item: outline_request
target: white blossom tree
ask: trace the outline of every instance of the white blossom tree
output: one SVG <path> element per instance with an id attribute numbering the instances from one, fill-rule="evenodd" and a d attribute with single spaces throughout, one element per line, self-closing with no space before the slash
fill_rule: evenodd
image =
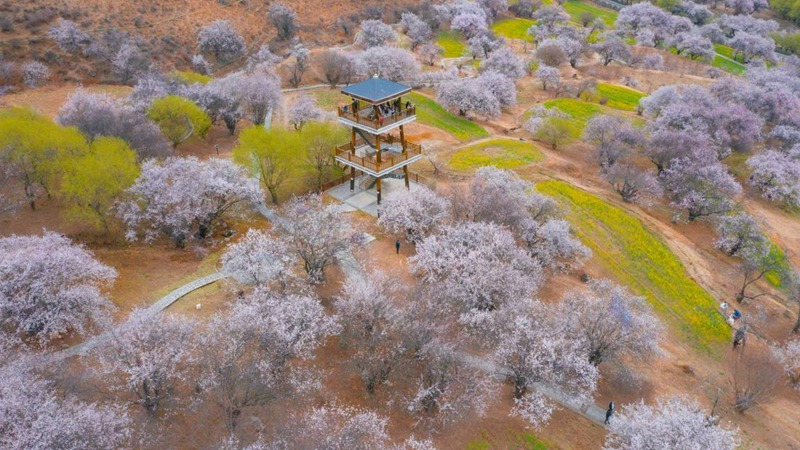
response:
<path id="1" fill-rule="evenodd" d="M 278 107 L 280 100 L 280 81 L 274 73 L 269 73 L 262 71 L 257 71 L 243 77 L 235 83 L 234 87 L 240 96 L 239 99 L 239 104 L 241 111 L 245 113 L 254 124 L 263 124 L 268 114 L 274 109 Z"/>
<path id="2" fill-rule="evenodd" d="M 785 153 L 773 150 L 769 150 L 763 153 L 753 156 L 747 160 L 747 164 L 752 170 L 749 180 L 750 184 L 760 189 L 764 198 L 791 206 L 800 206 L 800 160 L 792 158 Z"/>
<path id="3" fill-rule="evenodd" d="M 104 327 L 110 323 L 110 312 L 115 308 L 102 291 L 112 284 L 117 275 L 116 271 L 96 260 L 91 252 L 80 245 L 74 244 L 67 237 L 51 232 L 46 232 L 41 236 L 13 236 L 0 238 L 0 315 L 3 331 L 0 344 L 7 343 L 15 346 L 46 345 L 62 333 L 75 332 L 84 336 L 94 327 Z"/>
<path id="4" fill-rule="evenodd" d="M 74 52 L 88 45 L 92 38 L 85 32 L 73 21 L 60 18 L 55 25 L 48 30 L 48 34 L 63 51 Z"/>
<path id="5" fill-rule="evenodd" d="M 412 270 L 420 275 L 424 281 L 438 286 L 449 302 L 453 304 L 463 323 L 478 327 L 483 317 L 509 301 L 531 298 L 542 281 L 541 268 L 525 251 L 517 245 L 513 235 L 504 227 L 490 223 L 461 223 L 441 228 L 440 232 L 429 236 L 417 245 L 417 254 L 409 260 Z"/>
<path id="6" fill-rule="evenodd" d="M 131 422 L 122 405 L 104 405 L 82 401 L 70 395 L 61 395 L 54 385 L 33 372 L 25 363 L 11 363 L 0 370 L 0 377 L 4 380 L 0 385 L 0 427 L 3 431 L 0 435 L 0 447 L 11 450 L 48 449 L 72 449 L 87 448 L 112 450 L 133 445 L 131 441 Z"/>
<path id="7" fill-rule="evenodd" d="M 591 251 L 572 235 L 570 223 L 562 219 L 551 218 L 541 223 L 531 220 L 526 221 L 519 233 L 527 246 L 528 252 L 535 261 L 544 268 L 554 271 L 568 271 L 581 266 L 585 260 L 591 256 Z"/>
<path id="8" fill-rule="evenodd" d="M 308 195 L 303 197 L 297 197 L 289 201 L 282 209 L 282 213 L 291 223 L 286 232 L 292 251 L 302 259 L 304 268 L 311 282 L 320 283 L 325 280 L 324 269 L 333 262 L 337 254 L 347 250 L 357 243 L 357 238 L 347 217 L 341 214 L 335 206 L 324 204 L 320 196 L 314 195 Z"/>
<path id="9" fill-rule="evenodd" d="M 318 298 L 302 295 L 276 296 L 264 289 L 257 289 L 248 297 L 235 304 L 232 311 L 224 316 L 219 314 L 214 316 L 199 337 L 201 374 L 198 383 L 201 395 L 209 399 L 222 411 L 226 427 L 230 432 L 235 429 L 243 413 L 251 408 L 265 405 L 279 398 L 287 398 L 296 393 L 303 393 L 320 388 L 314 376 L 291 363 L 296 360 L 307 360 L 311 358 L 315 349 L 330 335 L 338 331 L 335 322 L 325 315 L 324 309 Z"/>
<path id="10" fill-rule="evenodd" d="M 495 95 L 484 87 L 483 83 L 475 79 L 456 79 L 445 81 L 439 84 L 437 91 L 437 100 L 444 107 L 449 110 L 457 112 L 462 116 L 473 115 L 482 116 L 488 118 L 497 118 L 500 114 L 500 102 Z"/>
<path id="11" fill-rule="evenodd" d="M 416 244 L 437 227 L 447 222 L 451 215 L 451 206 L 448 200 L 422 185 L 412 190 L 403 191 L 383 202 L 378 208 L 378 223 L 393 234 L 403 234 L 408 242 Z"/>
<path id="12" fill-rule="evenodd" d="M 294 417 L 293 424 L 288 427 L 288 437 L 279 438 L 274 448 L 342 449 L 377 449 L 390 448 L 390 437 L 387 431 L 388 418 L 370 410 L 357 408 L 336 403 L 311 408 L 299 417 Z"/>
<path id="13" fill-rule="evenodd" d="M 664 186 L 671 198 L 673 208 L 687 211 L 687 221 L 692 221 L 702 217 L 725 213 L 731 210 L 734 204 L 733 198 L 741 193 L 741 187 L 735 179 L 721 163 L 695 158 L 684 157 L 673 160 L 670 165 L 662 174 L 662 179 Z"/>
<path id="14" fill-rule="evenodd" d="M 713 245 L 724 252 L 729 256 L 740 256 L 762 251 L 769 243 L 767 238 L 762 232 L 758 223 L 755 218 L 744 212 L 737 212 L 739 213 L 718 216 L 713 223 L 717 232 L 718 236 Z"/>
<path id="15" fill-rule="evenodd" d="M 493 71 L 504 75 L 512 80 L 516 80 L 522 77 L 526 74 L 525 69 L 525 65 L 522 59 L 510 48 L 504 46 L 492 51 L 488 57 L 481 65 L 481 71 Z"/>
<path id="16" fill-rule="evenodd" d="M 793 339 L 788 341 L 782 346 L 772 349 L 775 355 L 777 360 L 789 378 L 791 384 L 795 390 L 800 390 L 800 339 Z"/>
<path id="17" fill-rule="evenodd" d="M 369 76 L 378 75 L 379 77 L 393 81 L 404 81 L 413 79 L 420 69 L 419 63 L 412 53 L 406 50 L 400 48 L 383 46 L 375 46 L 367 49 L 359 55 L 359 63 L 365 74 Z"/>
<path id="18" fill-rule="evenodd" d="M 172 151 L 172 147 L 156 124 L 151 121 L 143 114 L 131 107 L 115 100 L 107 94 L 95 94 L 79 88 L 68 99 L 61 108 L 57 117 L 57 121 L 64 126 L 77 127 L 90 141 L 100 136 L 118 137 L 126 141 L 137 153 L 140 159 L 169 155 Z"/>
<path id="19" fill-rule="evenodd" d="M 505 316 L 494 337 L 496 343 L 493 350 L 494 361 L 508 371 L 508 379 L 513 384 L 515 405 L 511 412 L 521 417 L 537 428 L 548 422 L 555 406 L 532 385 L 536 383 L 560 388 L 564 393 L 575 399 L 584 400 L 594 392 L 599 375 L 597 368 L 589 361 L 587 350 L 581 339 L 557 321 L 553 320 L 551 312 L 537 302 L 531 302 L 519 311 L 513 311 Z"/>
<path id="20" fill-rule="evenodd" d="M 607 280 L 592 281 L 589 291 L 569 293 L 559 307 L 559 320 L 565 321 L 565 327 L 581 340 L 590 362 L 595 365 L 617 358 L 624 354 L 645 358 L 660 353 L 659 344 L 663 337 L 664 327 L 654 313 L 644 297 L 632 295 L 628 290 Z"/>
<path id="21" fill-rule="evenodd" d="M 391 27 L 380 20 L 370 19 L 361 22 L 360 29 L 359 42 L 366 47 L 374 47 L 386 45 L 397 40 L 397 35 Z"/>
<path id="22" fill-rule="evenodd" d="M 610 429 L 606 438 L 605 449 L 612 450 L 623 450 L 667 448 L 679 448 L 691 450 L 717 449 L 722 450 L 732 450 L 738 447 L 739 441 L 734 430 L 728 430 L 715 424 L 715 418 L 711 417 L 693 400 L 681 397 L 659 398 L 654 406 L 647 405 L 643 402 L 623 406 L 611 421 Z"/>
<path id="23" fill-rule="evenodd" d="M 304 94 L 300 94 L 289 107 L 287 113 L 289 119 L 289 123 L 297 130 L 301 130 L 305 123 L 311 121 L 317 121 L 323 119 L 326 114 L 317 105 L 315 101 L 309 96 Z"/>
<path id="24" fill-rule="evenodd" d="M 378 389 L 386 384 L 410 351 L 408 344 L 408 319 L 406 313 L 397 301 L 401 291 L 399 283 L 378 270 L 361 277 L 350 277 L 344 283 L 342 296 L 336 299 L 335 305 L 339 322 L 342 326 L 341 344 L 352 353 L 349 360 L 362 382 L 367 393 L 374 394 Z"/>
<path id="25" fill-rule="evenodd" d="M 191 345 L 191 341 L 194 325 L 190 319 L 180 318 L 165 314 L 155 316 L 145 310 L 137 310 L 132 312 L 127 322 L 113 332 L 110 346 L 100 346 L 96 353 L 100 362 L 100 371 L 105 375 L 119 378 L 117 389 L 134 393 L 136 398 L 135 402 L 143 407 L 149 414 L 154 415 L 159 411 L 164 401 L 180 383 L 189 381 L 187 368 L 193 359 L 193 351 L 198 350 Z"/>
<path id="26" fill-rule="evenodd" d="M 603 178 L 609 183 L 625 202 L 637 203 L 647 206 L 651 204 L 663 195 L 663 189 L 656 176 L 652 171 L 644 170 L 629 163 L 618 162 L 608 167 L 602 174 Z"/>
<path id="27" fill-rule="evenodd" d="M 21 67 L 21 72 L 24 85 L 30 88 L 34 88 L 44 84 L 51 75 L 50 69 L 43 63 L 36 61 L 25 62 Z"/>
<path id="28" fill-rule="evenodd" d="M 415 14 L 408 12 L 403 12 L 401 19 L 401 23 L 406 34 L 410 40 L 412 51 L 416 49 L 417 47 L 430 41 L 433 34 L 430 25 Z"/>
<path id="29" fill-rule="evenodd" d="M 236 207 L 248 205 L 262 201 L 262 194 L 257 180 L 250 178 L 242 168 L 231 161 L 213 158 L 201 162 L 195 157 L 169 158 L 162 163 L 152 160 L 145 161 L 142 167 L 141 174 L 134 185 L 126 191 L 130 198 L 117 205 L 117 214 L 127 227 L 126 237 L 131 240 L 143 239 L 148 242 L 163 234 L 170 238 L 178 247 L 183 246 L 190 237 L 202 240 L 210 236 L 222 218 L 234 212 Z"/>
<path id="30" fill-rule="evenodd" d="M 250 228 L 242 238 L 228 247 L 221 257 L 222 271 L 241 282 L 267 286 L 276 281 L 284 283 L 291 272 L 292 259 L 289 246 L 285 239 L 277 238 L 261 230 Z"/>
<path id="31" fill-rule="evenodd" d="M 201 52 L 213 54 L 219 63 L 227 63 L 244 55 L 246 48 L 244 40 L 231 23 L 225 20 L 219 19 L 201 29 L 197 38 L 197 45 Z"/>
<path id="32" fill-rule="evenodd" d="M 279 40 L 287 40 L 293 37 L 298 28 L 296 12 L 288 6 L 279 2 L 273 2 L 268 6 L 267 16 L 270 22 L 275 26 Z"/>

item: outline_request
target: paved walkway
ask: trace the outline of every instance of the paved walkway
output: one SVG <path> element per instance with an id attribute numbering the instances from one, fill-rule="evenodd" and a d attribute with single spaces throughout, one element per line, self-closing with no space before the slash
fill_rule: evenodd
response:
<path id="1" fill-rule="evenodd" d="M 153 317 L 189 293 L 202 287 L 206 286 L 226 277 L 227 275 L 221 272 L 217 272 L 195 280 L 194 280 L 179 287 L 157 301 L 147 308 L 145 312 L 149 317 Z M 83 342 L 53 354 L 54 358 L 61 359 L 82 354 L 108 341 L 116 331 L 123 329 L 129 322 L 124 322 L 111 330 L 93 337 Z"/>

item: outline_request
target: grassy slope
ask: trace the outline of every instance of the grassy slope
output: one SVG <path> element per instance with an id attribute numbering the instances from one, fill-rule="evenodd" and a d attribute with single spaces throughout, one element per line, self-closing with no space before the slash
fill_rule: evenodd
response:
<path id="1" fill-rule="evenodd" d="M 504 169 L 509 169 L 518 167 L 542 160 L 543 156 L 539 149 L 532 142 L 504 139 L 495 139 L 465 147 L 453 154 L 448 163 L 453 170 L 466 171 L 490 165 Z"/>
<path id="2" fill-rule="evenodd" d="M 636 90 L 623 86 L 603 83 L 599 83 L 597 87 L 597 91 L 601 98 L 609 99 L 605 106 L 617 109 L 629 111 L 636 110 L 639 100 L 647 95 Z"/>
<path id="3" fill-rule="evenodd" d="M 730 47 L 720 44 L 714 44 L 714 48 L 717 53 L 712 62 L 712 66 L 722 69 L 730 73 L 737 74 L 741 73 L 746 70 L 745 66 L 735 61 L 734 54 L 734 50 Z"/>
<path id="4" fill-rule="evenodd" d="M 573 21 L 580 24 L 580 14 L 584 12 L 590 12 L 596 17 L 601 18 L 607 25 L 612 26 L 616 20 L 618 13 L 614 10 L 585 2 L 577 0 L 568 0 L 563 6 L 565 10 L 570 16 Z"/>
<path id="5" fill-rule="evenodd" d="M 535 24 L 535 20 L 520 18 L 511 18 L 498 21 L 491 26 L 491 30 L 498 35 L 510 39 L 517 39 L 532 40 L 527 34 L 528 29 Z"/>
<path id="6" fill-rule="evenodd" d="M 662 317 L 679 328 L 690 342 L 698 348 L 710 351 L 718 344 L 727 341 L 730 332 L 721 315 L 716 312 L 716 300 L 690 278 L 680 261 L 659 238 L 648 230 L 641 221 L 630 214 L 586 192 L 559 181 L 549 181 L 537 184 L 537 188 L 541 193 L 555 197 L 567 208 L 567 216 L 581 239 L 610 272 L 635 292 L 646 297 Z"/>
<path id="7" fill-rule="evenodd" d="M 434 101 L 418 93 L 412 92 L 409 96 L 417 108 L 417 120 L 421 123 L 441 129 L 451 134 L 458 139 L 464 141 L 488 136 L 489 134 L 485 129 L 470 121 L 456 116 L 447 111 Z"/>
<path id="8" fill-rule="evenodd" d="M 441 31 L 438 35 L 435 40 L 438 45 L 441 46 L 443 50 L 442 57 L 447 58 L 454 58 L 463 56 L 468 53 L 467 45 L 464 41 L 463 37 L 458 31 Z"/>

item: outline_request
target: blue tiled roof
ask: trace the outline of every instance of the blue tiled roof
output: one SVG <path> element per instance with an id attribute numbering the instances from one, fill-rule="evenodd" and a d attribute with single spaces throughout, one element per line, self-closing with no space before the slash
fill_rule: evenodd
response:
<path id="1" fill-rule="evenodd" d="M 411 87 L 375 76 L 364 81 L 345 87 L 341 92 L 352 97 L 372 103 L 380 103 L 411 91 Z"/>

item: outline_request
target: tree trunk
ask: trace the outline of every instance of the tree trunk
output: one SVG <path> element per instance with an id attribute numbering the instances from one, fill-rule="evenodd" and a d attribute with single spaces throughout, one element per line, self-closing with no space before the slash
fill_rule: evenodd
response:
<path id="1" fill-rule="evenodd" d="M 799 332 L 800 332 L 800 309 L 798 312 L 798 317 L 792 329 L 792 333 L 795 334 Z M 800 306 L 800 299 L 798 299 L 798 306 Z"/>

